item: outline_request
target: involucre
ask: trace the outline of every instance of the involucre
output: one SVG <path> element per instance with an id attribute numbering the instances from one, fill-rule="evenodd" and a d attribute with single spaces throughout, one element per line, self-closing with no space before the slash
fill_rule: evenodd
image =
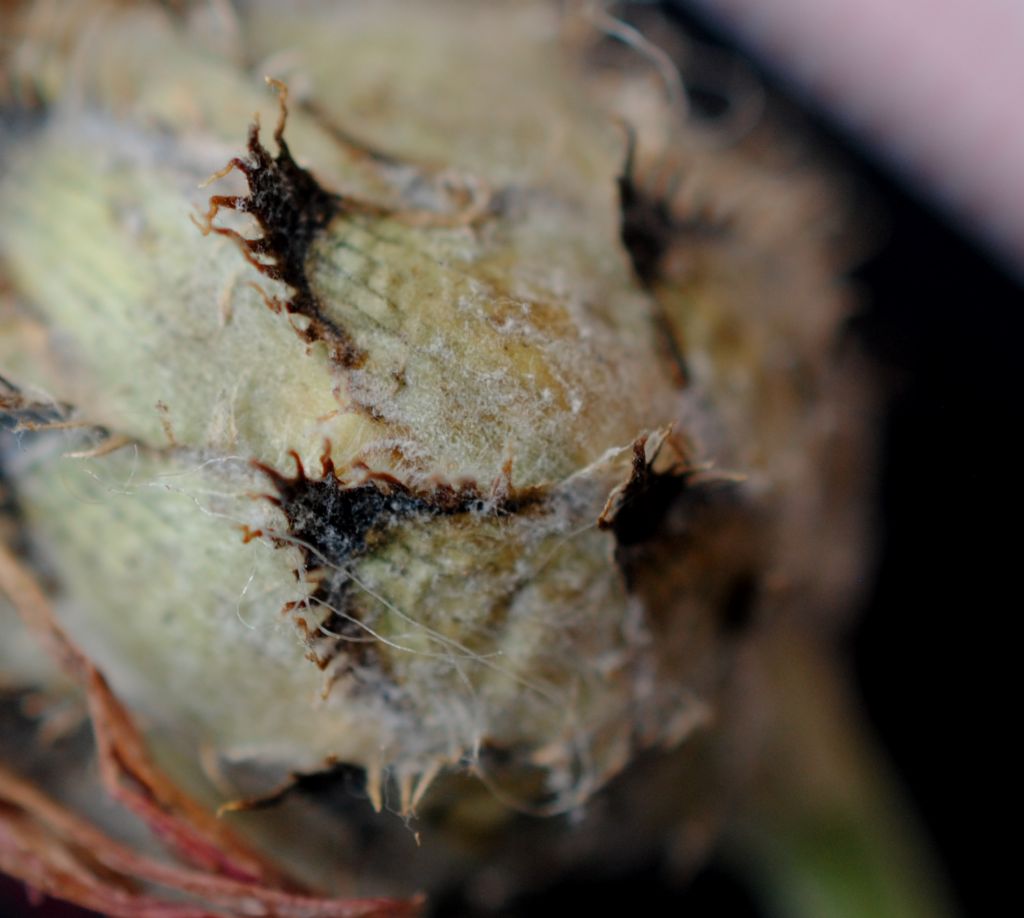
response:
<path id="1" fill-rule="evenodd" d="M 734 138 L 686 120 L 660 50 L 603 12 L 535 3 L 182 4 L 38 3 L 5 13 L 7 113 L 0 178 L 3 404 L 10 419 L 2 457 L 11 513 L 9 562 L 39 578 L 79 673 L 96 671 L 140 722 L 172 783 L 243 810 L 276 800 L 320 770 L 349 777 L 316 807 L 224 817 L 308 880 L 391 894 L 471 882 L 498 901 L 585 858 L 609 858 L 618 804 L 637 820 L 627 833 L 639 853 L 683 838 L 709 838 L 772 766 L 779 710 L 800 703 L 774 674 L 780 660 L 803 672 L 832 632 L 859 563 L 863 397 L 838 344 L 847 305 L 833 244 L 843 221 L 837 191 L 767 119 Z M 59 681 L 14 644 L 18 626 L 5 620 L 4 662 L 12 687 Z M 583 829 L 514 814 L 582 813 Z M 241 908 L 177 884 L 222 915 Z M 523 845 L 549 851 L 544 864 L 528 864 Z M 414 815 L 423 853 L 398 817 Z M 281 828 L 302 818 L 306 840 Z"/>

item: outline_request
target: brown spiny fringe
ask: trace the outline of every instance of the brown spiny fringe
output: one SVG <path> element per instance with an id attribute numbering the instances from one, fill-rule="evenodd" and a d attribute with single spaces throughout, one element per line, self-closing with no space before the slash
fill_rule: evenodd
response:
<path id="1" fill-rule="evenodd" d="M 358 462 L 350 469 L 357 481 L 350 483 L 335 469 L 328 442 L 320 459 L 321 477 L 309 477 L 297 452 L 291 453 L 297 472 L 289 477 L 260 462 L 253 464 L 268 477 L 276 492 L 264 496 L 283 511 L 289 525 L 286 537 L 245 529 L 245 540 L 265 535 L 277 544 L 299 547 L 305 563 L 297 575 L 324 574 L 307 600 L 286 604 L 287 612 L 306 605 L 328 609 L 327 618 L 315 629 L 302 616 L 295 619 L 306 641 L 310 657 L 323 670 L 344 651 L 349 668 L 370 665 L 375 661 L 376 643 L 358 639 L 366 635 L 355 618 L 350 599 L 352 584 L 347 567 L 372 547 L 381 545 L 398 522 L 415 517 L 426 518 L 475 512 L 514 513 L 543 502 L 546 493 L 541 488 L 513 489 L 507 480 L 508 468 L 486 493 L 475 481 L 439 482 L 418 489 L 388 473 L 372 470 Z"/>
<path id="2" fill-rule="evenodd" d="M 275 157 L 262 145 L 258 118 L 250 125 L 246 158 L 233 158 L 211 181 L 235 169 L 243 174 L 248 184 L 248 194 L 236 196 L 218 195 L 210 197 L 210 206 L 199 225 L 204 234 L 213 232 L 233 240 L 250 263 L 264 275 L 289 286 L 292 295 L 286 300 L 265 297 L 269 308 L 305 317 L 307 325 L 296 333 L 308 343 L 323 341 L 327 346 L 334 361 L 346 368 L 357 368 L 365 362 L 366 355 L 355 346 L 347 332 L 325 315 L 320 301 L 312 289 L 306 271 L 306 262 L 313 240 L 341 211 L 387 213 L 383 209 L 344 198 L 321 187 L 312 174 L 297 164 L 284 137 L 288 111 L 286 86 L 278 81 L 269 81 L 279 93 L 280 116 L 273 136 L 278 149 Z M 213 220 L 222 208 L 253 215 L 262 232 L 260 238 L 248 239 L 232 229 L 214 225 Z"/>

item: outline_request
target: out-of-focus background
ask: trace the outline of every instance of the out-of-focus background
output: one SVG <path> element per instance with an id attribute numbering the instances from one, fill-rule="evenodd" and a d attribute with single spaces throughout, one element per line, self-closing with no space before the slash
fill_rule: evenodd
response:
<path id="1" fill-rule="evenodd" d="M 697 17 L 752 54 L 781 81 L 840 128 L 848 139 L 865 144 L 869 154 L 946 214 L 963 232 L 970 234 L 1019 279 L 1024 278 L 1024 113 L 1020 100 L 1024 85 L 1024 5 L 1017 0 L 861 0 L 853 4 L 839 0 L 669 0 L 667 6 Z"/>

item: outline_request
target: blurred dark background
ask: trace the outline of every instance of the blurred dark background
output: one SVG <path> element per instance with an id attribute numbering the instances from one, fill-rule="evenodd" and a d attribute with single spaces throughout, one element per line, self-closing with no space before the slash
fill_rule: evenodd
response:
<path id="1" fill-rule="evenodd" d="M 853 275 L 862 295 L 862 310 L 854 321 L 855 331 L 878 366 L 885 398 L 880 431 L 880 541 L 875 580 L 848 644 L 856 678 L 870 717 L 903 786 L 933 842 L 935 855 L 965 915 L 994 912 L 992 819 L 1010 804 L 995 769 L 1001 744 L 989 721 L 1001 694 L 996 651 L 1014 592 L 1009 554 L 1014 523 L 1009 502 L 1017 490 L 1010 439 L 1020 415 L 1013 378 L 1019 365 L 1024 289 L 974 243 L 880 165 L 872 153 L 847 137 L 825 113 L 803 106 L 814 132 L 869 195 L 877 212 L 874 248 Z M 657 864 L 617 881 L 569 883 L 526 906 L 529 914 L 584 914 L 601 909 L 613 913 L 760 916 L 751 891 L 725 862 L 712 861 L 684 891 L 667 887 Z M 72 918 L 84 913 L 52 902 L 26 912 L 26 897 L 17 883 L 0 882 L 0 917 Z M 730 39 L 673 3 L 671 15 L 701 40 L 730 49 Z M 787 93 L 774 73 L 754 64 L 754 69 L 773 92 Z"/>

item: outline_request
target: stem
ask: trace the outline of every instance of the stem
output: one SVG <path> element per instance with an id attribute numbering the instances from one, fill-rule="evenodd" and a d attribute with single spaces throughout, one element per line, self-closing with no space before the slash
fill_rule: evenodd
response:
<path id="1" fill-rule="evenodd" d="M 934 863 L 924 834 L 841 680 L 823 651 L 801 635 L 785 634 L 767 644 L 759 661 L 777 704 L 770 713 L 765 763 L 735 838 L 740 856 L 751 865 L 753 877 L 765 892 L 770 914 L 786 918 L 943 918 L 956 912 Z"/>

